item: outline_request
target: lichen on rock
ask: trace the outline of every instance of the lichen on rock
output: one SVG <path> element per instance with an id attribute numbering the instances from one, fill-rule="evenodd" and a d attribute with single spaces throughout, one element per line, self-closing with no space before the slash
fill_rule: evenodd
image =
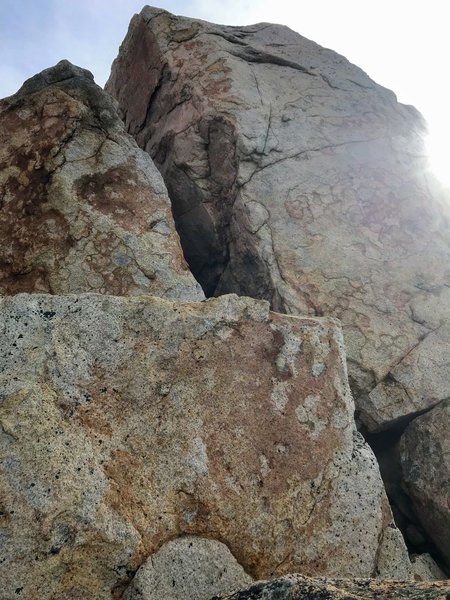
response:
<path id="1" fill-rule="evenodd" d="M 204 296 L 185 264 L 171 214 L 170 204 L 164 184 L 153 164 L 125 132 L 113 99 L 94 83 L 92 74 L 65 61 L 29 79 L 16 94 L 0 102 L 0 234 L 2 241 L 0 252 L 0 293 L 6 295 L 24 292 L 44 292 L 56 294 L 96 291 L 104 294 L 123 295 L 151 294 L 184 300 L 201 300 Z"/>

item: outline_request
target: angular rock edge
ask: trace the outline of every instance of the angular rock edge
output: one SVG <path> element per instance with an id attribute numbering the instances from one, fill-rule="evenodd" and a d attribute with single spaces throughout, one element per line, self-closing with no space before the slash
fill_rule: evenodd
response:
<path id="1" fill-rule="evenodd" d="M 210 537 L 226 544 L 243 569 L 255 579 L 300 570 L 313 574 L 410 578 L 411 568 L 401 535 L 394 525 L 375 458 L 353 424 L 353 404 L 348 386 L 341 329 L 335 319 L 286 316 L 269 312 L 268 302 L 226 295 L 203 303 L 181 303 L 151 296 L 122 297 L 94 294 L 60 296 L 21 294 L 0 299 L 0 438 L 4 551 L 0 568 L 3 589 L 13 597 L 16 588 L 48 598 L 72 594 L 100 600 L 112 592 L 119 597 L 137 568 L 166 542 L 183 535 Z"/>
<path id="2" fill-rule="evenodd" d="M 401 600 L 406 598 L 410 600 L 448 600 L 450 596 L 450 581 L 444 582 L 421 582 L 411 583 L 386 581 L 382 582 L 366 579 L 345 580 L 324 578 L 310 578 L 299 575 L 292 575 L 275 580 L 258 582 L 242 590 L 226 595 L 215 596 L 209 600 Z"/>
<path id="3" fill-rule="evenodd" d="M 394 93 L 380 86 L 342 56 L 321 47 L 283 26 L 266 23 L 240 27 L 225 26 L 173 15 L 161 9 L 147 6 L 133 18 L 105 88 L 118 100 L 127 129 L 154 160 L 165 179 L 184 250 L 192 270 L 208 296 L 231 292 L 270 300 L 273 310 L 294 314 L 331 315 L 341 320 L 345 333 L 351 384 L 361 422 L 372 431 L 384 429 L 423 412 L 450 395 L 447 364 L 434 360 L 436 355 L 447 352 L 450 345 L 450 212 L 450 203 L 429 171 L 423 146 L 424 122 L 414 108 L 397 103 Z"/>
<path id="4" fill-rule="evenodd" d="M 94 83 L 92 73 L 62 60 L 56 65 L 29 79 L 15 95 L 0 101 L 0 294 L 7 295 L 23 292 L 73 293 L 94 292 L 116 295 L 152 294 L 189 301 L 204 299 L 204 295 L 185 263 L 173 221 L 170 204 L 162 178 L 148 157 L 125 131 L 114 100 Z"/>

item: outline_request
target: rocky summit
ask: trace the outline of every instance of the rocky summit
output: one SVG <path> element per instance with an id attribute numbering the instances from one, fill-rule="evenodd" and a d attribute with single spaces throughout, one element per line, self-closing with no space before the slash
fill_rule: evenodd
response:
<path id="1" fill-rule="evenodd" d="M 0 598 L 7 600 L 213 600 L 448 599 L 450 558 L 449 370 L 450 328 L 450 202 L 427 169 L 423 148 L 424 125 L 421 116 L 344 59 L 284 27 L 265 23 L 246 27 L 218 26 L 146 6 L 132 21 L 104 91 L 95 84 L 91 73 L 64 60 L 26 81 L 17 93 L 0 101 Z"/>
<path id="2" fill-rule="evenodd" d="M 428 408 L 450 396 L 450 381 L 447 364 L 434 359 L 449 347 L 450 288 L 449 209 L 427 169 L 422 140 L 425 125 L 414 108 L 398 104 L 393 93 L 374 83 L 366 74 L 340 56 L 282 26 L 265 23 L 246 27 L 225 27 L 174 16 L 162 10 L 147 7 L 133 19 L 106 87 L 118 101 L 128 131 L 154 160 L 163 175 L 171 198 L 174 216 L 188 263 L 208 296 L 231 292 L 269 299 L 274 310 L 292 314 L 331 315 L 341 320 L 345 333 L 350 377 L 360 419 L 369 430 L 381 429 Z"/>

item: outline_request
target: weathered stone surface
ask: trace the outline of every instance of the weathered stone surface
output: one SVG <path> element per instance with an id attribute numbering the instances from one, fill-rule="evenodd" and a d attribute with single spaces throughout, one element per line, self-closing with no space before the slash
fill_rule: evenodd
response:
<path id="1" fill-rule="evenodd" d="M 407 550 L 404 544 L 403 538 L 401 533 L 393 523 L 389 527 L 385 528 L 379 547 L 377 562 L 377 570 L 376 575 L 383 579 L 403 580 L 406 581 L 412 579 L 413 573 Z"/>
<path id="2" fill-rule="evenodd" d="M 448 579 L 447 576 L 430 555 L 425 553 L 420 555 L 413 556 L 411 559 L 414 579 L 417 581 L 423 581 L 444 580 Z"/>
<path id="3" fill-rule="evenodd" d="M 15 95 L 0 101 L 0 294 L 7 295 L 23 292 L 41 292 L 60 293 L 98 291 L 106 294 L 133 295 L 146 293 L 188 300 L 201 300 L 204 296 L 185 264 L 171 214 L 170 204 L 164 184 L 154 165 L 125 132 L 112 99 L 94 83 L 91 73 L 62 61 L 55 66 L 29 79 Z"/>
<path id="4" fill-rule="evenodd" d="M 123 600 L 159 600 L 163 599 L 178 600 L 209 600 L 213 594 L 230 592 L 250 584 L 253 580 L 241 567 L 225 545 L 217 541 L 191 536 L 186 536 L 167 543 L 154 554 L 141 566 L 129 587 L 123 596 Z"/>
<path id="5" fill-rule="evenodd" d="M 450 339 L 450 258 L 448 214 L 437 185 L 427 167 L 422 141 L 425 126 L 414 108 L 398 104 L 393 93 L 375 84 L 367 75 L 340 56 L 313 43 L 285 27 L 265 23 L 243 27 L 226 27 L 174 16 L 162 10 L 147 7 L 133 19 L 106 87 L 118 100 L 128 130 L 151 155 L 165 178 L 186 257 L 208 296 L 232 291 L 270 300 L 275 311 L 297 314 L 326 314 L 340 318 L 344 326 L 351 381 L 362 421 L 373 431 L 429 408 L 450 395 L 447 356 Z"/>
<path id="6" fill-rule="evenodd" d="M 441 552 L 446 563 L 450 568 L 450 400 L 446 400 L 424 415 L 415 419 L 407 428 L 400 441 L 400 454 L 404 485 L 412 501 L 416 515 L 426 531 Z"/>
<path id="7" fill-rule="evenodd" d="M 335 576 L 383 576 L 383 565 L 377 561 L 383 544 L 397 544 L 399 554 L 405 550 L 401 541 L 390 534 L 392 520 L 374 455 L 354 429 L 352 400 L 348 387 L 341 331 L 336 321 L 328 318 L 298 318 L 268 312 L 268 303 L 229 295 L 201 303 L 183 304 L 150 296 L 133 298 L 91 294 L 62 296 L 20 294 L 0 299 L 0 395 L 1 537 L 0 578 L 5 598 L 15 598 L 15 589 L 25 598 L 119 598 L 137 568 L 166 542 L 187 534 L 221 540 L 248 574 L 259 579 L 294 571 Z"/>
<path id="8" fill-rule="evenodd" d="M 393 582 L 379 582 L 372 580 L 341 580 L 321 578 L 310 578 L 299 575 L 291 575 L 277 580 L 258 582 L 245 589 L 229 595 L 216 596 L 210 600 L 382 600 L 399 600 L 403 599 L 416 600 L 447 600 L 450 596 L 450 582 L 437 583 L 433 582 L 417 583 Z"/>

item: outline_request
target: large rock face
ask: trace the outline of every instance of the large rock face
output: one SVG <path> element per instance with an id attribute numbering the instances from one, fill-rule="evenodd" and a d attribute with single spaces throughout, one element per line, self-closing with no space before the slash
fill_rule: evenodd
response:
<path id="1" fill-rule="evenodd" d="M 7 295 L 23 292 L 41 292 L 60 293 L 98 291 L 106 294 L 127 295 L 147 293 L 188 300 L 200 300 L 204 296 L 185 264 L 174 227 L 165 185 L 153 164 L 125 132 L 112 99 L 95 84 L 89 72 L 62 61 L 56 66 L 28 80 L 17 94 L 0 102 L 0 294 Z"/>
<path id="2" fill-rule="evenodd" d="M 0 577 L 4 597 L 94 599 L 119 597 L 137 568 L 167 542 L 188 534 L 223 542 L 248 575 L 261 578 L 292 571 L 339 576 L 408 576 L 410 566 L 402 540 L 393 525 L 374 455 L 355 431 L 340 328 L 331 318 L 297 318 L 268 312 L 268 303 L 229 295 L 202 303 L 182 304 L 156 297 L 124 298 L 93 294 L 61 296 L 21 294 L 0 299 L 0 392 L 1 540 Z M 153 557 L 155 569 L 168 564 L 160 555 Z"/>
<path id="3" fill-rule="evenodd" d="M 375 84 L 367 75 L 340 56 L 322 48 L 285 27 L 265 23 L 246 27 L 226 27 L 174 16 L 162 10 L 147 7 L 133 19 L 106 88 L 117 98 L 128 130 L 155 161 L 168 186 L 177 227 L 192 270 L 208 295 L 235 292 L 269 300 L 276 311 L 298 314 L 333 315 L 343 322 L 348 353 L 349 371 L 361 418 L 374 431 L 428 408 L 450 395 L 450 380 L 444 352 L 449 350 L 450 262 L 448 215 L 440 202 L 439 190 L 427 172 L 422 145 L 423 123 L 415 109 L 397 103 L 393 93 Z"/>
<path id="4" fill-rule="evenodd" d="M 411 498 L 416 515 L 423 526 L 441 552 L 444 559 L 450 568 L 450 400 L 446 400 L 426 414 L 415 419 L 407 428 L 400 441 L 400 452 L 403 481 Z"/>
<path id="5" fill-rule="evenodd" d="M 435 583 L 429 582 L 411 584 L 413 583 L 378 582 L 371 580 L 359 580 L 351 581 L 320 578 L 310 578 L 299 575 L 293 575 L 272 581 L 258 582 L 247 588 L 229 595 L 216 596 L 210 600 L 382 600 L 402 600 L 406 598 L 410 600 L 445 600 L 450 597 L 450 582 Z"/>

